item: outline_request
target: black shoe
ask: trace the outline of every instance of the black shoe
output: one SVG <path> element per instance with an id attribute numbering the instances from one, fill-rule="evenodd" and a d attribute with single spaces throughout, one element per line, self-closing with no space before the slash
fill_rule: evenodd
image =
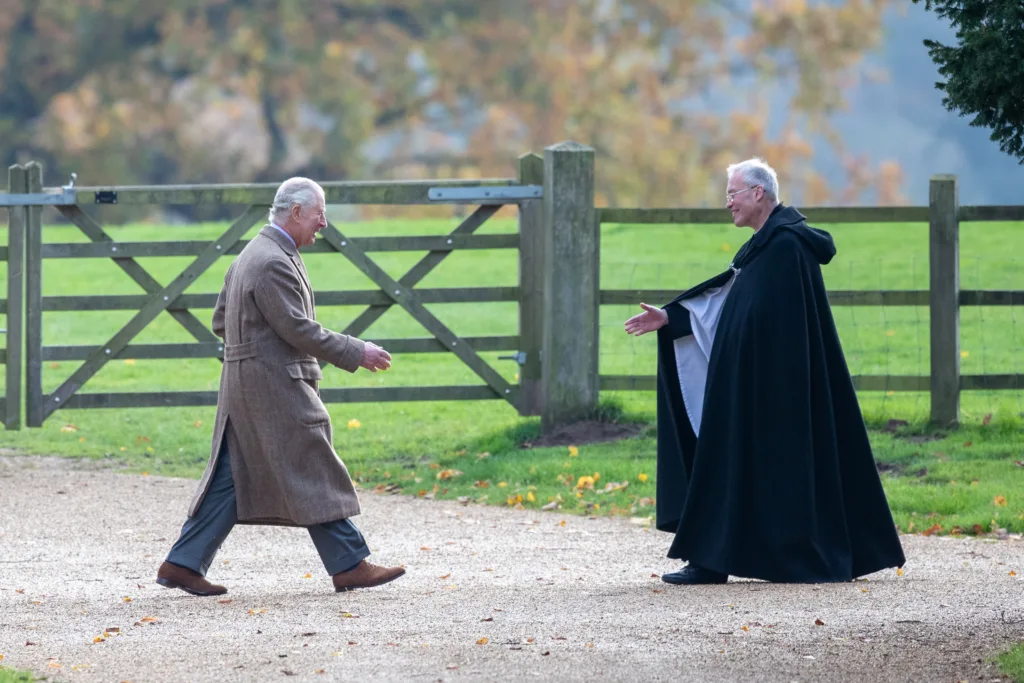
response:
<path id="1" fill-rule="evenodd" d="M 677 585 L 716 584 L 725 584 L 728 580 L 728 575 L 709 570 L 691 563 L 682 569 L 676 572 L 664 574 L 661 578 L 664 582 Z"/>

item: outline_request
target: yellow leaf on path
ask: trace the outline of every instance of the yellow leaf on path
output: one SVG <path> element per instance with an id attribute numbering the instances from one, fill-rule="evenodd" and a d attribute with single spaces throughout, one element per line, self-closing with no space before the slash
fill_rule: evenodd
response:
<path id="1" fill-rule="evenodd" d="M 556 525 L 562 527 L 566 526 L 566 521 L 564 520 L 562 520 Z"/>
<path id="2" fill-rule="evenodd" d="M 101 636 L 98 636 L 93 639 L 94 644 L 95 643 L 100 643 L 105 641 L 105 638 Z"/>
<path id="3" fill-rule="evenodd" d="M 645 483 L 648 479 L 648 475 L 644 473 L 640 473 L 639 475 L 638 473 L 638 479 L 641 483 Z"/>
<path id="4" fill-rule="evenodd" d="M 902 568 L 897 568 L 897 576 L 903 576 L 904 574 L 904 572 Z"/>
<path id="5" fill-rule="evenodd" d="M 311 573 L 306 573 L 303 578 L 306 579 L 310 579 L 312 578 Z"/>
<path id="6" fill-rule="evenodd" d="M 1013 570 L 1012 569 L 1009 573 L 1009 576 L 1014 577 L 1017 575 L 1015 571 Z"/>
<path id="7" fill-rule="evenodd" d="M 489 641 L 487 637 L 483 637 L 476 641 L 477 646 L 478 645 L 484 645 L 488 643 Z"/>
<path id="8" fill-rule="evenodd" d="M 144 623 L 153 623 L 158 621 L 157 617 L 147 616 L 143 617 L 140 621 Z M 217 602 L 221 602 L 223 601 L 219 601 Z"/>
<path id="9" fill-rule="evenodd" d="M 749 627 L 747 625 L 743 625 L 740 629 L 746 632 L 749 631 Z"/>
<path id="10" fill-rule="evenodd" d="M 0 654 L 0 661 L 3 661 L 4 657 L 4 655 L 2 654 Z"/>
<path id="11" fill-rule="evenodd" d="M 61 664 L 56 662 L 51 662 L 47 665 L 51 668 L 57 669 L 61 668 Z"/>
<path id="12" fill-rule="evenodd" d="M 132 600 L 132 598 L 126 596 L 122 598 L 122 601 L 126 603 L 130 603 Z"/>
<path id="13" fill-rule="evenodd" d="M 442 579 L 446 579 L 450 577 L 452 573 L 448 573 L 437 578 Z"/>

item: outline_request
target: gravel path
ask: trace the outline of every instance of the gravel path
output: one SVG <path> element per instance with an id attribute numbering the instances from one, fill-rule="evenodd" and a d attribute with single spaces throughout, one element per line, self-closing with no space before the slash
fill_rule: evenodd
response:
<path id="1" fill-rule="evenodd" d="M 734 580 L 725 586 L 672 587 L 655 578 L 678 565 L 664 557 L 670 536 L 621 519 L 589 519 L 553 512 L 516 511 L 362 492 L 364 512 L 357 520 L 379 562 L 406 564 L 408 575 L 385 587 L 336 595 L 304 530 L 237 527 L 218 556 L 210 577 L 230 589 L 223 598 L 198 598 L 154 584 L 155 572 L 181 525 L 195 481 L 125 474 L 66 458 L 0 457 L 0 650 L 5 665 L 66 681 L 441 680 L 537 680 L 794 681 L 999 681 L 989 657 L 1024 635 L 1023 583 L 1024 541 L 903 537 L 908 563 L 902 577 L 889 570 L 859 582 L 809 587 Z"/>

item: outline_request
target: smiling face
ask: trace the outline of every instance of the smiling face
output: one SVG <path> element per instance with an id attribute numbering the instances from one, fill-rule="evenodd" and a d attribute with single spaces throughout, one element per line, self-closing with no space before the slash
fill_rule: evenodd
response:
<path id="1" fill-rule="evenodd" d="M 766 198 L 763 187 L 759 185 L 750 185 L 746 182 L 741 173 L 735 173 L 729 179 L 726 192 L 726 206 L 731 212 L 734 224 L 738 227 L 750 227 L 758 229 L 763 221 L 763 217 Z"/>
<path id="2" fill-rule="evenodd" d="M 295 239 L 297 247 L 309 246 L 315 242 L 317 232 L 326 227 L 327 223 L 325 212 L 325 200 L 323 195 L 319 194 L 316 201 L 313 205 L 302 207 L 298 205 L 292 205 L 289 217 L 289 226 L 282 226 Z"/>

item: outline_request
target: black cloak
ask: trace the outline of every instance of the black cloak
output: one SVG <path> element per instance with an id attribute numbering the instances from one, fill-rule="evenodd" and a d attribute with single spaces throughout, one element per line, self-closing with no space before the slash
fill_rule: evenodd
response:
<path id="1" fill-rule="evenodd" d="M 779 204 L 763 226 L 740 248 L 729 270 L 681 294 L 668 305 L 669 323 L 658 332 L 656 528 L 676 534 L 667 557 L 682 559 L 720 573 L 779 582 L 845 581 L 887 568 L 904 566 L 905 558 L 875 464 L 866 429 L 829 306 L 820 268 L 837 253 L 830 233 L 810 227 L 798 210 Z M 707 359 L 702 415 L 695 431 L 684 402 L 676 360 L 676 340 L 693 334 L 690 312 L 679 303 L 730 283 Z"/>

